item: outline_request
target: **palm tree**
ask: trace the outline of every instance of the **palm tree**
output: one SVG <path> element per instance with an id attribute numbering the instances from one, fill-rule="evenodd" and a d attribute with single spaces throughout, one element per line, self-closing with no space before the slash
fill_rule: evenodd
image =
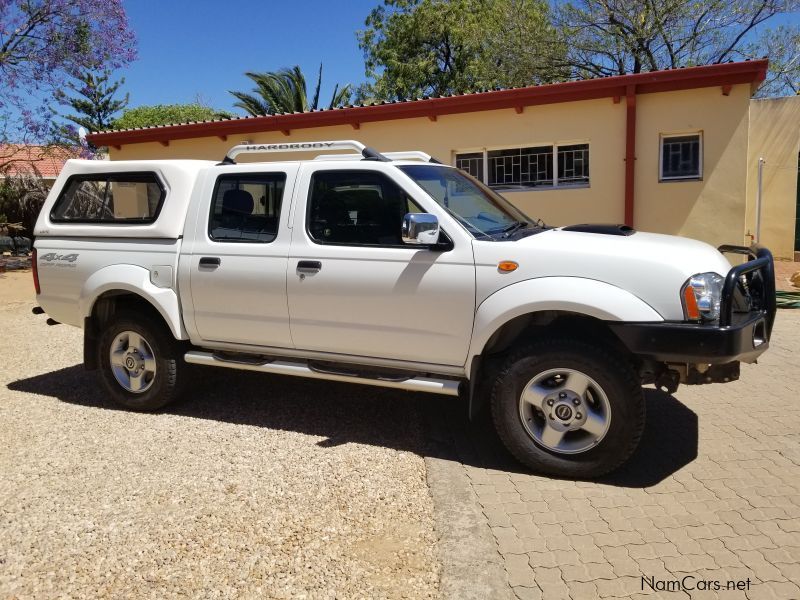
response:
<path id="1" fill-rule="evenodd" d="M 256 116 L 268 114 L 303 112 L 319 109 L 319 99 L 322 75 L 322 64 L 320 64 L 317 83 L 312 100 L 309 104 L 308 97 L 306 79 L 299 66 L 281 69 L 275 72 L 258 73 L 254 72 L 248 72 L 244 74 L 254 82 L 256 86 L 252 93 L 233 91 L 229 92 L 239 100 L 233 105 L 241 108 L 251 115 Z M 328 109 L 347 104 L 350 100 L 351 94 L 351 84 L 341 87 L 336 83 Z"/>

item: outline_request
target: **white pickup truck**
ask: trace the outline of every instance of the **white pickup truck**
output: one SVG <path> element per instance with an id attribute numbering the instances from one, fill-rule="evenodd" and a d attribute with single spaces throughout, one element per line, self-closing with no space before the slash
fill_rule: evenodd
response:
<path id="1" fill-rule="evenodd" d="M 645 424 L 642 385 L 651 383 L 672 393 L 679 385 L 737 380 L 740 362 L 752 362 L 767 349 L 775 313 L 773 261 L 766 248 L 729 246 L 716 249 L 700 241 L 640 232 L 620 225 L 580 225 L 553 228 L 527 217 L 492 190 L 465 173 L 418 152 L 379 153 L 353 140 L 237 146 L 220 163 L 184 160 L 122 161 L 68 161 L 43 207 L 35 229 L 34 279 L 39 305 L 33 311 L 84 330 L 84 365 L 99 372 L 109 394 L 117 403 L 134 410 L 157 410 L 177 397 L 186 378 L 186 363 L 341 381 L 465 397 L 471 418 L 488 401 L 498 434 L 511 453 L 533 470 L 570 477 L 595 477 L 620 466 L 635 449 Z M 342 151 L 311 160 L 236 164 L 233 157 L 243 153 Z M 733 267 L 721 252 L 745 254 L 750 260 Z"/>

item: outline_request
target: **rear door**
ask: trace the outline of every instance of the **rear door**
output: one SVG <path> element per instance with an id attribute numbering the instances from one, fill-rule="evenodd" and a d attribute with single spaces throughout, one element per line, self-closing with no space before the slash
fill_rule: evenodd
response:
<path id="1" fill-rule="evenodd" d="M 202 204 L 197 219 L 189 264 L 193 319 L 198 336 L 205 341 L 257 346 L 292 347 L 286 292 L 286 274 L 290 236 L 286 225 L 288 209 L 297 170 L 297 164 L 284 164 L 273 167 L 261 165 L 252 170 L 225 171 L 217 176 L 210 191 L 211 200 Z"/>

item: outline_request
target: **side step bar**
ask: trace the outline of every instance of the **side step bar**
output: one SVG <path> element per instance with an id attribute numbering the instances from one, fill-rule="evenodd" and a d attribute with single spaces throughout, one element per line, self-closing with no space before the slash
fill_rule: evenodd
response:
<path id="1" fill-rule="evenodd" d="M 265 373 L 296 376 L 308 378 L 329 380 L 422 392 L 434 393 L 453 396 L 458 396 L 459 380 L 440 379 L 427 377 L 415 377 L 403 380 L 382 379 L 350 375 L 346 375 L 311 369 L 303 362 L 278 359 L 261 362 L 240 361 L 222 359 L 210 352 L 192 350 L 185 354 L 185 362 L 192 364 L 214 366 Z"/>

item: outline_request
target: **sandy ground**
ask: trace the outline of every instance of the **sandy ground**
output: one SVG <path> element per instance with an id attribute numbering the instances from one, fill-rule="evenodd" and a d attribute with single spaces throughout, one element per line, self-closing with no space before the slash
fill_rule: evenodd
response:
<path id="1" fill-rule="evenodd" d="M 411 393 L 207 369 L 195 375 L 188 397 L 158 414 L 137 414 L 115 409 L 101 391 L 94 374 L 82 370 L 80 331 L 66 326 L 47 327 L 44 316 L 31 315 L 32 298 L 30 272 L 0 275 L 0 527 L 0 598 L 429 598 L 439 596 L 439 563 L 431 497 L 427 486 L 419 412 L 423 399 Z"/>
<path id="2" fill-rule="evenodd" d="M 16 272 L 0 273 L 0 305 L 6 305 L 10 303 L 15 303 L 27 302 L 32 304 L 35 300 L 35 294 L 31 272 L 29 271 L 14 271 Z"/>

